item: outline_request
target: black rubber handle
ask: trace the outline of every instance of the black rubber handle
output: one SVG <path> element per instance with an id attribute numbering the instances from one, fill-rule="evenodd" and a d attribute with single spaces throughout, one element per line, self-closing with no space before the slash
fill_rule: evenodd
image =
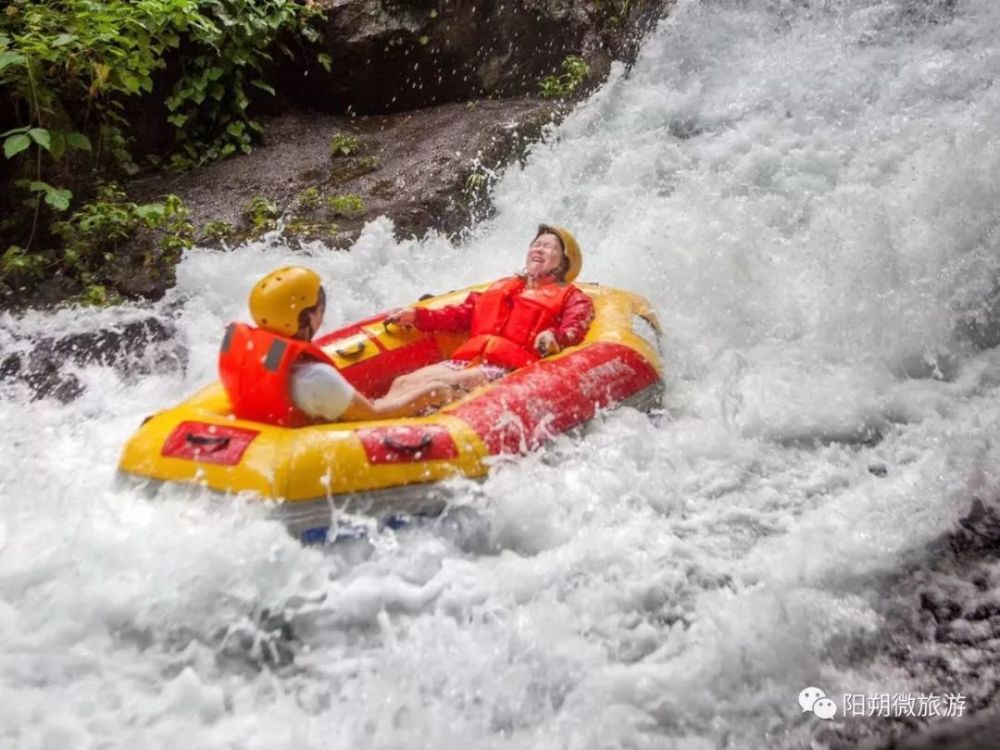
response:
<path id="1" fill-rule="evenodd" d="M 210 447 L 210 452 L 215 452 L 224 448 L 230 443 L 230 437 L 226 436 L 219 436 L 201 435 L 189 433 L 184 436 L 186 441 L 194 445 L 201 447 L 201 446 Z"/>
<path id="2" fill-rule="evenodd" d="M 335 349 L 336 354 L 346 358 L 350 358 L 358 356 L 364 352 L 367 344 L 363 341 L 358 341 L 350 347 L 347 347 Z"/>
<path id="3" fill-rule="evenodd" d="M 423 432 L 418 443 L 414 443 L 406 442 L 390 435 L 383 438 L 383 443 L 385 446 L 395 450 L 416 452 L 424 449 L 432 443 L 433 439 L 432 435 Z"/>

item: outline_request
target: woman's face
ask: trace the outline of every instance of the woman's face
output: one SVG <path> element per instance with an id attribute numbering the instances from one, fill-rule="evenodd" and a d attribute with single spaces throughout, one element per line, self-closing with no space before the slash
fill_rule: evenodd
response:
<path id="1" fill-rule="evenodd" d="M 563 260 L 563 253 L 560 241 L 556 235 L 546 233 L 539 236 L 530 244 L 526 259 L 525 270 L 529 276 L 538 277 L 549 274 L 553 274 L 560 266 Z"/>

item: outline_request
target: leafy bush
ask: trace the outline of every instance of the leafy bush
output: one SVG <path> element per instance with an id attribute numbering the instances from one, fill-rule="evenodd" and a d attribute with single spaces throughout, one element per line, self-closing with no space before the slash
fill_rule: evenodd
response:
<path id="1" fill-rule="evenodd" d="M 301 208 L 308 210 L 314 210 L 320 206 L 321 198 L 318 188 L 314 187 L 309 187 L 300 192 L 296 197 L 298 203 Z"/>
<path id="2" fill-rule="evenodd" d="M 351 156 L 355 154 L 361 149 L 361 141 L 356 137 L 344 134 L 337 134 L 330 139 L 329 149 L 331 156 L 335 158 Z"/>
<path id="3" fill-rule="evenodd" d="M 92 283 L 89 277 L 101 270 L 102 265 L 112 263 L 121 244 L 140 230 L 148 230 L 157 237 L 160 252 L 176 259 L 181 251 L 191 246 L 195 229 L 188 221 L 189 213 L 177 196 L 169 195 L 161 202 L 138 204 L 130 201 L 118 185 L 112 183 L 101 187 L 96 199 L 84 205 L 68 219 L 54 224 L 53 231 L 63 242 L 62 266 L 79 271 L 85 283 Z"/>
<path id="4" fill-rule="evenodd" d="M 277 204 L 266 198 L 259 196 L 254 196 L 244 210 L 244 216 L 250 224 L 251 232 L 254 236 L 275 229 L 277 225 L 277 219 L 281 216 L 281 212 Z"/>
<path id="5" fill-rule="evenodd" d="M 98 281 L 113 266 L 122 243 L 141 231 L 148 233 L 150 249 L 159 256 L 175 263 L 181 251 L 191 246 L 194 230 L 188 219 L 188 211 L 177 196 L 171 195 L 158 202 L 139 204 L 129 201 L 120 187 L 113 183 L 99 187 L 97 198 L 86 203 L 64 220 L 54 222 L 51 228 L 52 238 L 60 240 L 61 251 L 49 250 L 29 252 L 17 245 L 10 245 L 0 258 L 0 282 L 22 285 L 40 280 L 47 272 L 57 272 L 77 279 L 85 291 L 77 300 L 92 304 L 104 304 L 118 300 L 118 296 Z M 147 256 L 147 262 L 152 264 L 152 258 Z"/>
<path id="6" fill-rule="evenodd" d="M 565 98 L 573 94 L 580 85 L 590 77 L 590 65 L 581 57 L 574 55 L 569 55 L 563 61 L 561 65 L 562 74 L 548 76 L 539 82 L 540 94 L 546 98 Z"/>
<path id="7" fill-rule="evenodd" d="M 334 215 L 346 218 L 354 218 L 364 213 L 365 209 L 364 203 L 361 197 L 353 194 L 342 195 L 334 196 L 328 199 L 327 206 Z"/>
<path id="8" fill-rule="evenodd" d="M 141 0 L 97 2 L 93 0 L 11 0 L 0 13 L 0 89 L 9 97 L 12 116 L 0 138 L 18 192 L 6 191 L 0 213 L 8 213 L 10 239 L 17 242 L 16 250 L 4 254 L 0 268 L 17 267 L 18 275 L 40 266 L 24 259 L 54 237 L 58 215 L 91 196 L 95 177 L 131 174 L 138 170 L 127 148 L 130 135 L 125 103 L 165 86 L 166 120 L 172 125 L 176 141 L 168 162 L 175 167 L 186 167 L 250 150 L 262 127 L 248 114 L 254 97 L 274 93 L 267 75 L 275 52 L 293 55 L 285 42 L 295 37 L 318 41 L 316 22 L 321 13 L 313 3 L 290 0 Z M 319 64 L 329 68 L 329 56 L 318 55 Z"/>

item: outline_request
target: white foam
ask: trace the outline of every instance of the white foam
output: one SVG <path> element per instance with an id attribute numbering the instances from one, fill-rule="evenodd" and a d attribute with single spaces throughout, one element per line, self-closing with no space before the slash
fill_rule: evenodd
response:
<path id="1" fill-rule="evenodd" d="M 450 747 L 558 748 L 762 746 L 804 747 L 817 729 L 796 705 L 799 690 L 814 683 L 829 692 L 903 689 L 905 676 L 845 658 L 846 644 L 877 632 L 879 576 L 951 526 L 973 494 L 996 495 L 997 353 L 976 353 L 955 331 L 959 317 L 981 305 L 997 274 L 1000 215 L 1000 95 L 1000 8 L 988 0 L 965 0 L 949 16 L 944 3 L 682 0 L 645 45 L 632 70 L 617 66 L 609 83 L 498 183 L 497 214 L 460 247 L 439 236 L 397 243 L 385 218 L 370 223 L 350 253 L 312 247 L 304 257 L 274 238 L 229 252 L 191 250 L 178 269 L 178 285 L 155 310 L 174 315 L 191 352 L 189 368 L 132 381 L 101 367 L 79 368 L 86 394 L 67 406 L 6 390 L 0 404 L 2 523 L 0 534 L 0 742 L 22 747 Z M 283 262 L 308 262 L 330 280 L 327 327 L 516 270 L 538 221 L 566 224 L 585 249 L 584 279 L 632 289 L 650 297 L 666 327 L 667 411 L 655 420 L 624 409 L 536 456 L 500 465 L 482 485 L 467 483 L 465 501 L 488 517 L 494 554 L 469 554 L 429 529 L 381 535 L 364 561 L 303 549 L 250 504 L 230 508 L 168 496 L 154 503 L 111 487 L 119 447 L 146 414 L 175 402 L 214 376 L 218 338 L 226 321 L 245 316 L 245 294 L 257 277 Z M 296 668 L 258 671 L 220 655 L 225 632 L 269 639 L 262 610 L 286 611 L 298 635 Z M 107 311 L 71 310 L 0 320 L 0 336 L 34 336 L 134 319 L 145 307 Z"/>

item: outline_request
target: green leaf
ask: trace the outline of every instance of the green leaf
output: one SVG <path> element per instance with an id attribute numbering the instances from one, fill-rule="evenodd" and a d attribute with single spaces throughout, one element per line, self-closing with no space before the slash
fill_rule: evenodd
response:
<path id="1" fill-rule="evenodd" d="M 66 150 L 66 142 L 65 133 L 61 131 L 50 131 L 51 141 L 51 147 L 50 151 L 54 159 L 57 161 L 61 160 Z"/>
<path id="2" fill-rule="evenodd" d="M 168 122 L 178 128 L 182 128 L 188 120 L 188 116 L 180 113 L 176 113 L 171 115 L 167 118 Z"/>
<path id="3" fill-rule="evenodd" d="M 226 132 L 235 137 L 238 137 L 244 134 L 246 128 L 245 123 L 238 121 L 230 123 L 226 128 Z"/>
<path id="4" fill-rule="evenodd" d="M 38 181 L 32 181 L 28 188 L 33 192 L 40 192 L 45 194 L 44 201 L 52 207 L 58 210 L 64 210 L 68 208 L 73 193 L 67 189 L 56 188 L 44 182 Z"/>
<path id="5" fill-rule="evenodd" d="M 144 204 L 136 206 L 135 213 L 139 218 L 148 221 L 154 221 L 162 219 L 164 217 L 166 209 L 163 203 L 153 203 L 151 204 Z"/>
<path id="6" fill-rule="evenodd" d="M 46 203 L 57 210 L 65 210 L 69 207 L 72 196 L 72 192 L 67 189 L 57 189 L 47 193 L 45 199 Z"/>
<path id="7" fill-rule="evenodd" d="M 317 60 L 322 67 L 328 72 L 330 72 L 332 67 L 332 58 L 329 54 L 321 53 L 317 56 Z"/>
<path id="8" fill-rule="evenodd" d="M 141 80 L 136 76 L 127 73 L 122 75 L 122 81 L 127 91 L 132 94 L 135 94 L 139 92 L 141 88 Z"/>
<path id="9" fill-rule="evenodd" d="M 250 83 L 260 89 L 272 95 L 272 96 L 276 95 L 275 89 L 263 81 L 258 79 L 259 80 L 254 80 Z"/>
<path id="10" fill-rule="evenodd" d="M 19 133 L 26 133 L 30 130 L 30 126 L 25 126 L 21 127 L 12 129 L 0 134 L 0 138 L 5 138 L 11 135 Z"/>
<path id="11" fill-rule="evenodd" d="M 59 35 L 56 39 L 51 42 L 51 47 L 59 47 L 64 46 L 78 39 L 76 35 L 68 33 L 64 33 Z"/>
<path id="12" fill-rule="evenodd" d="M 34 128 L 28 131 L 28 135 L 32 140 L 45 150 L 50 152 L 52 151 L 51 140 L 51 134 L 47 129 L 41 128 Z"/>
<path id="13" fill-rule="evenodd" d="M 31 139 L 25 134 L 16 134 L 7 138 L 4 143 L 4 151 L 6 158 L 10 159 L 19 153 L 30 147 L 31 143 Z"/>
<path id="14" fill-rule="evenodd" d="M 92 151 L 92 147 L 88 137 L 84 134 L 79 132 L 66 133 L 66 144 L 68 148 L 86 151 Z"/>
<path id="15" fill-rule="evenodd" d="M 0 71 L 3 71 L 7 67 L 13 65 L 22 65 L 25 63 L 25 59 L 22 54 L 12 51 L 7 51 L 0 54 Z"/>

